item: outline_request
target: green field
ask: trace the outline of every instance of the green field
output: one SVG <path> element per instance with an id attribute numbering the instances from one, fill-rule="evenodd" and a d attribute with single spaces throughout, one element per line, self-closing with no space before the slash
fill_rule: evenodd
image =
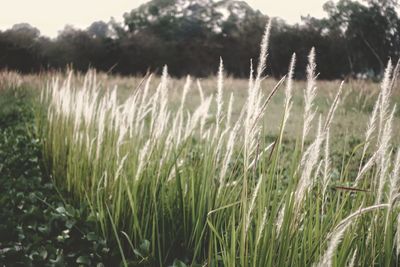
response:
<path id="1" fill-rule="evenodd" d="M 382 82 L 349 80 L 341 86 L 341 81 L 318 81 L 311 51 L 307 81 L 292 81 L 290 67 L 285 80 L 264 79 L 260 72 L 264 67 L 263 62 L 250 81 L 225 77 L 221 64 L 218 76 L 205 79 L 174 79 L 167 76 L 166 68 L 162 77 L 120 77 L 92 72 L 81 74 L 72 72 L 22 76 L 11 72 L 0 73 L 0 114 L 1 136 L 0 140 L 1 208 L 0 262 L 5 266 L 70 266 L 75 264 L 93 266 L 322 266 L 398 266 L 400 246 L 400 220 L 398 202 L 400 185 L 399 112 L 394 105 L 400 101 L 399 86 L 395 79 L 399 69 L 389 63 Z"/>

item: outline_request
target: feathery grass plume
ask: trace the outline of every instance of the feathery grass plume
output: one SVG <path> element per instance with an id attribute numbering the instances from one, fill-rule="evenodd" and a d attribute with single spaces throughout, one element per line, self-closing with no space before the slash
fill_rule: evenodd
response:
<path id="1" fill-rule="evenodd" d="M 242 216 L 245 217 L 248 211 L 247 206 L 247 184 L 248 175 L 247 168 L 251 160 L 251 158 L 256 151 L 257 146 L 261 129 L 260 128 L 259 121 L 261 117 L 262 107 L 262 101 L 263 97 L 260 89 L 261 85 L 262 76 L 265 70 L 267 57 L 269 39 L 271 28 L 271 19 L 266 28 L 261 44 L 259 62 L 257 70 L 257 75 L 254 84 L 250 80 L 249 85 L 253 84 L 253 86 L 248 88 L 248 95 L 245 107 L 246 111 L 246 115 L 244 125 L 244 138 L 243 151 L 244 155 L 243 164 L 245 170 L 243 180 L 243 186 L 241 194 L 242 212 Z M 240 249 L 241 263 L 243 266 L 246 253 L 246 249 L 245 251 L 247 236 L 246 226 L 245 222 L 242 226 L 240 241 Z"/>
<path id="2" fill-rule="evenodd" d="M 369 159 L 360 170 L 359 170 L 355 179 L 355 185 L 357 186 L 359 182 L 364 176 L 374 165 L 377 161 L 380 153 L 379 148 Z"/>
<path id="3" fill-rule="evenodd" d="M 386 68 L 385 71 L 383 79 L 381 83 L 381 92 L 379 112 L 379 126 L 378 139 L 380 139 L 389 111 L 390 101 L 390 87 L 389 89 L 391 78 L 392 70 L 393 68 L 391 60 L 389 60 Z"/>
<path id="4" fill-rule="evenodd" d="M 257 233 L 256 240 L 256 242 L 255 247 L 257 248 L 261 240 L 263 232 L 264 232 L 265 227 L 267 219 L 268 213 L 268 208 L 265 208 L 264 211 L 259 229 Z"/>
<path id="5" fill-rule="evenodd" d="M 385 185 L 387 181 L 387 173 L 389 166 L 390 156 L 390 152 L 391 148 L 390 143 L 392 132 L 392 125 L 394 116 L 396 109 L 396 104 L 391 113 L 387 119 L 384 128 L 382 132 L 380 143 L 380 147 L 379 149 L 380 153 L 378 153 L 380 162 L 379 167 L 379 177 L 377 182 L 378 188 L 377 203 L 380 203 Z"/>
<path id="6" fill-rule="evenodd" d="M 245 225 L 246 225 L 245 229 L 247 229 L 244 231 L 248 232 L 250 224 L 251 218 L 252 213 L 254 209 L 255 203 L 263 180 L 263 175 L 261 175 L 258 179 L 258 181 L 255 188 L 253 190 L 252 196 L 250 202 L 249 208 L 247 212 L 247 215 L 245 221 Z"/>
<path id="7" fill-rule="evenodd" d="M 220 63 L 218 73 L 218 78 L 217 85 L 218 83 L 217 90 L 216 102 L 217 104 L 216 123 L 216 134 L 218 134 L 220 126 L 221 121 L 222 123 L 222 118 L 223 100 L 223 78 L 224 80 L 223 73 L 224 72 L 223 61 L 221 57 L 220 59 Z"/>
<path id="8" fill-rule="evenodd" d="M 180 142 L 183 126 L 184 120 L 183 116 L 184 116 L 183 112 L 185 103 L 186 101 L 187 94 L 190 89 L 191 85 L 191 79 L 189 75 L 188 75 L 185 82 L 181 99 L 181 103 L 173 121 L 172 130 L 173 133 L 171 137 L 172 138 L 176 139 L 175 141 L 175 145 L 178 146 Z"/>
<path id="9" fill-rule="evenodd" d="M 120 160 L 118 164 L 118 167 L 114 177 L 114 181 L 118 180 L 121 175 L 121 173 L 123 169 L 124 164 L 128 156 L 128 154 L 127 154 L 121 159 Z"/>
<path id="10" fill-rule="evenodd" d="M 226 151 L 224 156 L 222 162 L 221 170 L 219 174 L 219 186 L 217 195 L 219 195 L 221 190 L 225 185 L 226 187 L 226 176 L 229 165 L 231 163 L 231 159 L 234 151 L 235 146 L 235 142 L 237 141 L 239 131 L 242 126 L 243 117 L 245 108 L 243 108 L 233 128 L 230 132 L 226 146 Z"/>
<path id="11" fill-rule="evenodd" d="M 209 116 L 209 112 L 213 96 L 209 96 L 206 100 L 202 101 L 201 105 L 204 106 L 203 112 L 200 114 L 202 115 L 200 119 L 200 134 L 201 138 L 208 140 L 208 139 L 206 136 L 208 135 L 204 132 L 206 123 Z"/>
<path id="12" fill-rule="evenodd" d="M 120 156 L 120 147 L 122 146 L 123 142 L 123 141 L 125 137 L 128 132 L 128 127 L 126 127 L 125 123 L 121 123 L 119 128 L 118 131 L 118 136 L 116 145 L 117 153 L 117 158 L 121 157 Z"/>
<path id="13" fill-rule="evenodd" d="M 390 86 L 390 92 L 392 92 L 395 86 L 397 81 L 400 74 L 400 58 L 397 62 L 397 63 L 393 71 L 392 78 Z"/>
<path id="14" fill-rule="evenodd" d="M 322 171 L 321 172 L 323 164 L 323 160 L 320 160 L 318 164 L 318 166 L 317 164 L 314 172 L 314 176 L 312 180 L 313 184 L 316 180 L 317 181 L 319 175 L 321 175 Z M 325 139 L 325 136 L 324 137 Z M 322 147 L 322 144 L 321 145 Z"/>
<path id="15" fill-rule="evenodd" d="M 143 120 L 146 115 L 147 103 L 147 100 L 150 104 L 152 102 L 147 99 L 149 92 L 150 88 L 150 84 L 152 80 L 152 74 L 149 74 L 146 80 L 146 82 L 143 91 L 138 109 L 137 116 L 135 119 L 135 124 L 134 129 L 135 131 L 135 135 L 140 135 L 142 132 L 144 125 L 144 124 Z"/>
<path id="16" fill-rule="evenodd" d="M 302 202 L 307 192 L 310 190 L 312 183 L 311 175 L 313 170 L 317 163 L 320 153 L 321 144 L 322 144 L 324 136 L 323 135 L 321 118 L 320 116 L 316 137 L 314 141 L 308 148 L 306 152 L 305 151 L 301 160 L 303 168 L 299 182 L 295 191 L 295 201 L 296 209 L 298 209 Z"/>
<path id="17" fill-rule="evenodd" d="M 324 159 L 323 182 L 322 180 L 322 194 L 323 206 L 325 202 L 325 197 L 326 191 L 328 187 L 329 183 L 331 179 L 331 164 L 329 148 L 330 134 L 329 128 L 326 132 L 325 140 Z"/>
<path id="18" fill-rule="evenodd" d="M 84 78 L 88 80 L 87 85 L 89 87 L 83 87 L 82 89 L 85 93 L 82 94 L 82 97 L 86 99 L 82 100 L 86 103 L 83 107 L 82 114 L 84 119 L 84 123 L 86 127 L 90 128 L 96 107 L 97 107 L 98 100 L 97 100 L 99 92 L 98 91 L 95 72 L 89 72 L 89 74 Z"/>
<path id="19" fill-rule="evenodd" d="M 144 146 L 140 149 L 139 154 L 138 162 L 137 166 L 138 166 L 136 171 L 135 178 L 135 179 L 133 180 L 138 181 L 145 165 L 149 154 L 150 148 L 151 139 L 148 139 Z"/>
<path id="20" fill-rule="evenodd" d="M 269 41 L 271 31 L 272 23 L 272 18 L 266 26 L 260 47 L 260 55 L 259 62 L 257 70 L 256 83 L 260 81 L 263 74 L 266 68 L 266 64 L 268 51 Z"/>
<path id="21" fill-rule="evenodd" d="M 164 66 L 161 78 L 161 81 L 157 88 L 156 92 L 154 94 L 151 98 L 152 100 L 151 109 L 150 132 L 152 136 L 155 141 L 159 140 L 159 139 L 164 131 L 165 130 L 167 113 L 168 91 L 167 85 L 168 83 L 168 71 L 167 66 Z"/>
<path id="22" fill-rule="evenodd" d="M 232 92 L 229 99 L 227 114 L 226 124 L 226 128 L 230 128 L 231 126 L 231 122 L 233 106 L 234 98 L 233 92 Z"/>
<path id="23" fill-rule="evenodd" d="M 260 91 L 262 76 L 266 68 L 267 57 L 270 34 L 272 21 L 270 20 L 266 27 L 261 43 L 259 61 L 257 69 L 257 73 L 256 78 L 254 82 L 249 82 L 248 96 L 246 104 L 247 110 L 246 114 L 245 127 L 245 153 L 247 158 L 254 152 L 256 140 L 260 129 L 257 124 L 259 118 L 257 118 L 261 111 L 261 107 L 262 95 Z M 251 66 L 250 76 L 252 77 L 252 73 L 253 71 Z"/>
<path id="24" fill-rule="evenodd" d="M 264 101 L 260 106 L 258 114 L 255 114 L 255 120 L 257 123 L 259 119 L 260 120 L 272 98 L 284 82 L 286 78 L 286 76 L 283 76 L 275 85 L 273 89 L 271 90 L 269 94 Z"/>
<path id="25" fill-rule="evenodd" d="M 192 81 L 191 77 L 189 74 L 186 79 L 186 81 L 184 85 L 181 101 L 180 110 L 183 110 L 186 100 L 187 95 L 191 87 Z"/>
<path id="26" fill-rule="evenodd" d="M 391 223 L 390 220 L 390 215 L 393 214 L 393 209 L 396 203 L 396 199 L 400 196 L 398 193 L 399 193 L 400 183 L 400 150 L 398 150 L 396 154 L 395 159 L 393 163 L 393 168 L 391 173 L 389 177 L 388 195 L 387 200 L 389 203 L 389 210 L 386 215 L 385 228 L 385 236 L 387 233 L 389 224 Z M 391 162 L 387 162 L 388 166 Z"/>
<path id="27" fill-rule="evenodd" d="M 397 220 L 396 241 L 396 254 L 398 258 L 400 255 L 400 212 L 397 216 Z"/>
<path id="28" fill-rule="evenodd" d="M 0 90 L 9 88 L 13 89 L 18 88 L 22 85 L 23 81 L 23 80 L 20 74 L 16 72 L 12 71 L 8 71 L 6 68 L 6 70 L 2 70 L 0 73 Z"/>
<path id="29" fill-rule="evenodd" d="M 204 94 L 204 92 L 200 82 L 198 78 L 196 81 L 199 94 L 200 95 L 201 103 L 203 103 L 205 99 Z"/>
<path id="30" fill-rule="evenodd" d="M 220 173 L 219 178 L 219 184 L 220 188 L 222 188 L 225 184 L 225 179 L 226 173 L 230 163 L 234 148 L 237 135 L 239 130 L 240 124 L 236 123 L 234 127 L 230 133 L 226 147 L 226 152 L 222 162 L 223 162 Z M 219 189 L 219 193 L 221 189 Z"/>
<path id="31" fill-rule="evenodd" d="M 85 91 L 81 90 L 77 92 L 76 103 L 75 115 L 74 124 L 74 131 L 78 131 L 80 126 L 81 126 L 82 120 L 83 107 L 87 104 L 85 100 L 85 96 L 83 95 Z"/>
<path id="32" fill-rule="evenodd" d="M 352 221 L 348 221 L 346 224 L 342 224 L 338 229 L 336 229 L 331 238 L 328 245 L 327 249 L 321 259 L 321 261 L 315 266 L 322 267 L 328 267 L 332 266 L 332 259 L 337 248 L 343 237 L 345 232 L 350 225 L 351 225 Z"/>
<path id="33" fill-rule="evenodd" d="M 250 59 L 250 68 L 249 81 L 248 88 L 253 88 L 254 86 L 254 72 L 253 61 L 254 60 Z"/>
<path id="34" fill-rule="evenodd" d="M 118 87 L 114 86 L 111 91 L 109 101 L 108 99 L 109 108 L 110 106 L 112 121 L 114 129 L 115 128 L 117 128 L 116 125 L 116 123 L 120 122 L 117 120 L 116 119 L 116 115 L 118 107 L 117 102 L 117 88 Z"/>
<path id="35" fill-rule="evenodd" d="M 140 98 L 141 94 L 140 90 L 137 90 L 133 95 L 132 97 L 127 99 L 123 106 L 124 107 L 122 111 L 124 119 L 123 120 L 127 126 L 127 127 L 129 131 L 129 138 L 132 138 L 136 129 L 135 130 L 136 120 L 137 116 L 138 118 L 138 114 L 140 111 Z"/>
<path id="36" fill-rule="evenodd" d="M 294 217 L 296 221 L 297 219 L 304 199 L 307 193 L 311 190 L 313 182 L 312 175 L 313 170 L 314 170 L 320 154 L 320 148 L 323 141 L 322 124 L 320 115 L 319 122 L 316 137 L 314 141 L 309 147 L 303 154 L 299 167 L 302 166 L 302 172 L 299 180 L 295 190 L 293 193 L 294 199 Z M 276 229 L 278 234 L 281 233 L 281 229 L 284 217 L 286 206 L 283 206 L 279 212 L 278 217 L 276 221 Z M 316 168 L 316 174 L 320 170 L 321 164 Z"/>
<path id="37" fill-rule="evenodd" d="M 374 106 L 373 110 L 369 118 L 365 134 L 365 139 L 361 158 L 359 168 L 359 173 L 361 170 L 362 164 L 364 160 L 365 156 L 371 142 L 372 135 L 376 129 L 377 116 L 379 107 L 381 94 L 379 94 Z"/>
<path id="38" fill-rule="evenodd" d="M 315 58 L 315 48 L 313 47 L 310 52 L 308 57 L 307 74 L 307 84 L 306 89 L 304 93 L 304 109 L 303 122 L 302 145 L 302 149 L 303 151 L 305 140 L 311 127 L 311 124 L 315 114 L 315 112 L 313 109 L 313 104 L 316 94 L 316 76 L 315 71 L 316 67 Z"/>
<path id="39" fill-rule="evenodd" d="M 229 129 L 229 127 L 219 134 L 216 144 L 216 146 L 214 151 L 214 155 L 215 165 L 219 165 L 221 152 L 225 143 L 225 135 L 228 133 Z"/>
<path id="40" fill-rule="evenodd" d="M 313 170 L 314 170 L 320 155 L 320 150 L 322 142 L 323 142 L 324 134 L 322 130 L 322 121 L 320 116 L 315 140 L 313 142 L 303 154 L 300 163 L 299 167 L 302 166 L 302 172 L 299 180 L 295 190 L 293 193 L 294 197 L 294 207 L 295 219 L 298 214 L 304 198 L 311 188 L 313 182 L 312 175 Z M 279 212 L 278 217 L 276 221 L 277 233 L 280 233 L 286 206 L 283 206 Z M 320 172 L 319 171 L 321 164 L 318 165 L 316 172 Z"/>
<path id="41" fill-rule="evenodd" d="M 398 192 L 400 187 L 400 148 L 398 148 L 395 159 L 392 172 L 390 177 L 389 196 L 389 200 L 391 205 L 393 204 L 394 200 L 394 198 Z"/>
<path id="42" fill-rule="evenodd" d="M 339 89 L 331 106 L 326 119 L 324 127 L 324 132 L 328 131 L 329 130 L 334 116 L 338 106 L 340 102 L 340 97 L 342 93 L 343 89 L 344 81 L 342 81 L 340 85 Z"/>
<path id="43" fill-rule="evenodd" d="M 304 168 L 295 194 L 295 203 L 301 203 L 305 193 L 304 190 L 310 190 L 306 189 L 311 185 L 310 177 L 311 179 L 311 173 L 315 166 L 318 160 L 321 145 L 324 139 L 325 138 L 329 138 L 329 132 L 334 115 L 340 101 L 340 97 L 343 90 L 343 86 L 344 82 L 342 82 L 337 93 L 328 113 L 323 129 L 321 129 L 321 117 L 319 121 L 319 126 L 317 136 L 315 140 L 309 148 L 304 152 L 301 160 L 301 164 Z M 323 197 L 329 181 L 329 140 L 326 140 L 325 151 L 325 157 L 323 185 Z"/>
<path id="44" fill-rule="evenodd" d="M 276 230 L 276 231 L 278 235 L 282 233 L 281 232 L 283 222 L 286 209 L 286 203 L 285 205 L 281 207 L 278 213 L 278 215 L 275 222 Z M 290 198 L 292 201 L 292 197 L 293 195 L 291 192 L 290 194 Z"/>
<path id="45" fill-rule="evenodd" d="M 89 160 L 92 160 L 93 155 L 92 154 L 94 150 L 93 148 L 96 140 L 96 137 L 93 137 L 90 142 L 89 148 L 88 151 L 88 156 Z"/>
<path id="46" fill-rule="evenodd" d="M 196 127 L 199 122 L 202 128 L 204 128 L 205 121 L 209 113 L 210 105 L 211 107 L 212 96 L 210 96 L 197 108 L 193 114 L 189 120 L 188 118 L 187 128 L 185 129 L 184 140 L 185 140 L 192 134 Z"/>
<path id="47" fill-rule="evenodd" d="M 357 248 L 356 248 L 353 253 L 353 255 L 349 262 L 350 263 L 346 266 L 350 267 L 354 267 L 355 266 L 355 262 L 357 254 Z"/>
<path id="48" fill-rule="evenodd" d="M 389 204 L 379 204 L 363 208 L 361 207 L 355 212 L 351 214 L 344 219 L 337 225 L 335 230 L 329 235 L 330 239 L 327 249 L 321 258 L 321 260 L 315 266 L 321 267 L 332 266 L 332 258 L 336 249 L 338 246 L 344 234 L 347 229 L 357 217 L 361 215 L 372 211 L 389 207 Z"/>
<path id="49" fill-rule="evenodd" d="M 262 39 L 260 47 L 260 51 L 259 60 L 258 64 L 256 78 L 254 82 L 253 79 L 253 65 L 251 60 L 251 65 L 249 85 L 249 98 L 251 97 L 249 104 L 255 102 L 259 97 L 262 78 L 266 68 L 266 64 L 268 55 L 268 51 L 269 41 L 271 31 L 272 23 L 272 18 L 266 26 Z"/>
<path id="50" fill-rule="evenodd" d="M 293 53 L 290 64 L 286 83 L 285 94 L 284 114 L 282 129 L 284 129 L 292 107 L 293 84 L 293 80 L 294 72 L 296 61 L 296 55 L 297 54 Z"/>
<path id="51" fill-rule="evenodd" d="M 258 160 L 256 159 L 261 157 L 268 151 L 272 148 L 274 147 L 275 143 L 274 141 L 273 143 L 271 143 L 266 147 L 258 154 L 257 158 L 253 159 L 250 164 L 249 163 L 248 170 L 251 170 L 249 169 L 253 168 L 257 161 Z"/>
<path id="52" fill-rule="evenodd" d="M 105 102 L 105 98 L 104 97 L 100 103 L 98 110 L 97 123 L 97 138 L 96 143 L 97 141 L 96 148 L 96 160 L 99 160 L 100 152 L 103 143 L 105 130 L 106 124 L 106 115 L 107 111 Z"/>
<path id="53" fill-rule="evenodd" d="M 160 88 L 159 109 L 158 116 L 156 120 L 156 132 L 155 136 L 154 136 L 156 140 L 159 139 L 166 128 L 168 115 L 167 105 L 168 101 L 168 81 L 169 79 L 168 74 L 168 70 L 167 66 L 164 66 L 162 75 L 161 79 Z"/>

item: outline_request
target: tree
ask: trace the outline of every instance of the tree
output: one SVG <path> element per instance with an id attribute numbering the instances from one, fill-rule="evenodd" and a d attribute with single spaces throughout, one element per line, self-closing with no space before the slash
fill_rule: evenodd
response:
<path id="1" fill-rule="evenodd" d="M 95 21 L 97 22 L 93 22 L 86 30 L 89 35 L 93 38 L 97 38 L 104 39 L 112 36 L 112 32 L 110 28 L 110 25 L 102 21 Z"/>
<path id="2" fill-rule="evenodd" d="M 386 4 L 382 6 L 381 1 L 373 0 L 368 2 L 368 6 L 360 3 L 347 0 L 340 0 L 336 5 L 331 1 L 324 5 L 324 10 L 327 11 L 329 18 L 327 27 L 329 31 L 336 32 L 342 32 L 343 37 L 346 41 L 346 47 L 348 47 L 347 55 L 353 72 L 367 72 L 371 70 L 376 74 L 381 74 L 384 69 L 384 63 L 388 57 L 397 56 L 399 36 L 400 32 L 399 23 L 399 19 L 394 6 Z"/>
<path id="3" fill-rule="evenodd" d="M 16 69 L 24 72 L 28 72 L 36 70 L 40 70 L 42 63 L 41 52 L 39 44 L 41 39 L 39 30 L 26 23 L 19 23 L 21 24 L 16 24 L 10 29 L 0 34 L 0 68 L 5 68 Z"/>
<path id="4" fill-rule="evenodd" d="M 167 63 L 171 75 L 178 76 L 188 75 L 205 76 L 216 73 L 219 57 L 223 56 L 226 73 L 239 77 L 248 77 L 250 58 L 257 64 L 259 45 L 268 17 L 253 9 L 245 1 L 229 0 L 153 0 L 125 14 L 122 24 L 111 18 L 109 22 L 96 21 L 83 31 L 67 25 L 54 40 L 41 36 L 39 30 L 26 23 L 17 24 L 10 29 L 0 33 L 0 68 L 10 68 L 25 72 L 36 72 L 45 69 L 62 69 L 72 64 L 74 68 L 84 71 L 91 67 L 104 71 L 125 74 L 143 74 L 149 70 L 156 72 Z M 400 19 L 395 9 L 399 8 L 397 0 L 366 0 L 359 2 L 348 0 L 341 0 L 337 2 L 328 2 L 323 6 L 329 17 L 322 19 L 317 19 L 310 16 L 304 17 L 302 24 L 290 25 L 279 19 L 275 19 L 272 29 L 268 67 L 269 74 L 276 77 L 286 74 L 289 61 L 293 52 L 297 54 L 297 78 L 303 78 L 309 50 L 314 46 L 317 52 L 318 69 L 323 79 L 335 79 L 353 75 L 369 73 L 373 77 L 381 75 L 388 57 L 398 60 L 400 53 Z"/>

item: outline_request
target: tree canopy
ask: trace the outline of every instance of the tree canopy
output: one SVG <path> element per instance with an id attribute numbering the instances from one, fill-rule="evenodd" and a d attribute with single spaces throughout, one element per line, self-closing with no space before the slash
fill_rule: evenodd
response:
<path id="1" fill-rule="evenodd" d="M 0 33 L 0 68 L 14 69 L 23 72 L 37 72 L 52 69 L 61 69 L 71 65 L 77 70 L 84 71 L 91 67 L 99 70 L 123 74 L 143 74 L 149 70 L 157 72 L 162 65 L 167 64 L 172 75 L 182 76 L 190 73 L 197 76 L 205 76 L 215 73 L 220 55 L 224 59 L 226 71 L 232 75 L 240 77 L 248 76 L 249 63 L 250 59 L 256 59 L 262 34 L 269 17 L 253 9 L 243 1 L 225 0 L 215 2 L 211 0 L 153 0 L 123 15 L 123 23 L 117 23 L 113 18 L 109 22 L 95 21 L 87 29 L 81 30 L 67 25 L 54 40 L 41 35 L 39 30 L 26 23 L 16 24 L 10 29 Z M 274 21 L 270 43 L 269 71 L 271 75 L 278 77 L 285 74 L 292 53 L 296 52 L 298 57 L 298 70 L 305 69 L 306 57 L 311 47 L 316 47 L 320 78 L 331 79 L 342 78 L 348 76 L 376 77 L 382 74 L 385 63 L 389 58 L 396 60 L 400 57 L 400 20 L 397 0 L 370 0 L 362 2 L 347 0 L 341 0 L 336 3 L 331 1 L 323 5 L 328 17 L 321 19 L 304 16 L 302 24 L 290 25 L 278 18 Z M 298 78 L 304 77 L 304 73 L 295 73 Z"/>

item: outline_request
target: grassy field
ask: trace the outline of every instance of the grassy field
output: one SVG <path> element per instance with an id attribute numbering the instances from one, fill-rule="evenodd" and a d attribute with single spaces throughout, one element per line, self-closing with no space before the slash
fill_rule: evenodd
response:
<path id="1" fill-rule="evenodd" d="M 288 68 L 288 75 L 280 81 L 262 77 L 266 62 L 262 60 L 248 82 L 224 76 L 222 61 L 217 76 L 204 79 L 170 79 L 165 68 L 162 76 L 141 78 L 109 76 L 92 72 L 86 74 L 66 73 L 45 74 L 38 76 L 19 76 L 13 73 L 3 73 L 0 82 L 2 88 L 25 88 L 37 96 L 32 108 L 34 115 L 34 135 L 38 142 L 42 172 L 72 205 L 88 207 L 90 216 L 96 223 L 93 231 L 119 255 L 118 264 L 125 266 L 388 266 L 398 266 L 400 250 L 400 220 L 398 202 L 400 185 L 399 112 L 395 105 L 400 99 L 399 87 L 395 79 L 400 67 L 389 63 L 381 83 L 362 81 L 317 81 L 314 54 L 310 51 L 307 81 L 293 81 L 294 57 Z M 99 260 L 99 254 L 89 253 L 81 264 L 88 265 Z M 266 40 L 263 41 L 260 58 L 266 59 Z"/>
<path id="2" fill-rule="evenodd" d="M 362 139 L 372 110 L 380 90 L 380 82 L 357 80 L 347 80 L 343 86 L 343 95 L 334 120 L 332 130 L 332 138 L 339 136 L 341 139 L 344 135 Z M 142 82 L 144 77 L 132 77 L 109 75 L 98 73 L 97 78 L 99 85 L 99 90 L 103 93 L 116 87 L 119 100 L 123 102 Z M 302 116 L 303 111 L 304 93 L 306 86 L 306 81 L 295 81 L 293 85 L 293 107 L 292 111 L 294 115 L 289 118 L 285 130 L 285 139 L 296 139 L 303 125 Z M 235 104 L 232 111 L 233 120 L 238 117 L 247 97 L 248 80 L 224 77 L 224 100 L 228 103 L 230 95 L 234 95 Z M 284 111 L 283 102 L 285 97 L 283 85 L 276 93 L 270 103 L 263 122 L 268 134 L 276 136 L 279 132 L 280 116 Z M 317 81 L 317 93 L 315 101 L 315 106 L 317 113 L 322 114 L 327 113 L 342 81 Z M 207 78 L 193 78 L 193 85 L 190 90 L 185 106 L 189 111 L 193 111 L 201 101 L 196 81 L 200 81 L 205 95 L 216 94 L 217 76 Z M 26 86 L 33 88 L 38 91 L 46 87 L 46 82 L 50 81 L 55 75 L 62 80 L 67 78 L 65 74 L 58 73 L 54 74 L 46 73 L 42 75 L 27 75 L 17 78 Z M 180 104 L 182 91 L 187 78 L 169 80 L 169 105 L 172 110 L 176 110 Z M 267 95 L 279 81 L 274 79 L 268 78 L 263 81 L 263 90 Z M 397 85 L 391 96 L 391 102 L 400 103 L 400 90 Z M 394 120 L 394 131 L 399 132 L 399 124 L 400 111 L 397 111 Z M 160 77 L 153 77 L 151 90 L 155 90 L 160 81 Z M 74 78 L 77 84 L 83 84 L 84 74 L 77 74 Z M 394 135 L 394 141 L 399 142 L 400 135 Z M 213 112 L 215 107 L 210 107 Z"/>
<path id="3" fill-rule="evenodd" d="M 380 86 L 379 82 L 356 80 L 349 80 L 343 86 L 343 92 L 342 99 L 335 116 L 332 129 L 333 133 L 332 138 L 338 136 L 342 137 L 345 135 L 362 138 L 365 131 L 368 120 L 380 90 Z M 295 81 L 293 85 L 293 103 L 292 112 L 294 115 L 289 118 L 285 130 L 285 139 L 294 139 L 298 138 L 303 125 L 302 116 L 304 108 L 304 91 L 306 87 L 306 81 Z M 224 99 L 227 104 L 232 93 L 234 97 L 234 103 L 232 116 L 235 120 L 239 115 L 242 107 L 246 101 L 248 92 L 248 80 L 224 77 Z M 276 93 L 272 99 L 269 105 L 263 121 L 264 126 L 268 134 L 275 135 L 279 133 L 280 119 L 284 109 L 283 105 L 285 96 L 283 85 Z M 316 81 L 317 85 L 317 95 L 315 101 L 315 106 L 317 113 L 322 114 L 327 113 L 342 81 Z M 100 82 L 110 88 L 113 85 L 117 85 L 120 99 L 126 99 L 130 94 L 140 83 L 143 78 L 132 78 L 122 77 L 106 76 L 101 78 L 108 82 Z M 186 79 L 174 79 L 170 80 L 169 95 L 172 109 L 179 107 L 182 93 Z M 217 77 L 210 77 L 198 79 L 206 95 L 216 94 L 217 90 Z M 192 111 L 197 107 L 200 102 L 200 95 L 195 83 L 190 91 L 186 104 L 188 110 Z M 263 90 L 266 95 L 271 91 L 278 82 L 277 80 L 267 78 L 262 85 Z M 395 89 L 391 97 L 394 104 L 400 102 L 400 89 Z M 400 130 L 399 125 L 400 112 L 397 110 L 394 126 L 396 131 Z M 159 77 L 153 80 L 153 85 L 153 90 L 159 82 Z M 399 141 L 398 136 L 394 136 L 397 142 Z"/>

